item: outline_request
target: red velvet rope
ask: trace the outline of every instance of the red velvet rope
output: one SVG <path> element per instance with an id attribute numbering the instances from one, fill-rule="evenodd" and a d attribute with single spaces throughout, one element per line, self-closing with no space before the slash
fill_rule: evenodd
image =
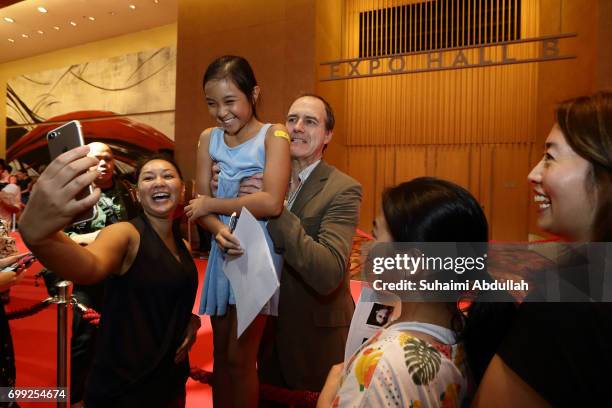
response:
<path id="1" fill-rule="evenodd" d="M 6 314 L 8 320 L 21 319 L 35 314 L 43 310 L 48 307 L 51 303 L 45 300 L 28 307 L 9 311 Z"/>

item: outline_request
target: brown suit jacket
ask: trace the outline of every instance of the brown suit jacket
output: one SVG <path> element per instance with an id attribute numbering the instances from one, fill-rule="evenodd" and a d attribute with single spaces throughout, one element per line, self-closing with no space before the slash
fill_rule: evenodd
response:
<path id="1" fill-rule="evenodd" d="M 320 391 L 331 365 L 344 361 L 344 350 L 354 306 L 349 287 L 348 261 L 355 229 L 358 222 L 361 199 L 361 187 L 359 183 L 347 175 L 321 161 L 312 172 L 302 187 L 290 211 L 285 208 L 279 217 L 269 221 L 268 228 L 276 249 L 284 256 L 284 264 L 280 283 L 279 318 L 270 318 L 262 344 L 259 362 L 260 375 L 262 382 L 296 389 Z"/>

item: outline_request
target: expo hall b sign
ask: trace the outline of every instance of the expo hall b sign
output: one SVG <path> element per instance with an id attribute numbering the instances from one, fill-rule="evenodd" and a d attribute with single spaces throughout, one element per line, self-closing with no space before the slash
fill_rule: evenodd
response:
<path id="1" fill-rule="evenodd" d="M 567 33 L 514 41 L 510 41 L 471 47 L 461 47 L 443 50 L 416 52 L 391 55 L 387 57 L 378 57 L 347 59 L 322 62 L 321 66 L 327 67 L 325 76 L 320 81 L 329 81 L 381 76 L 441 71 L 469 68 L 473 68 L 517 64 L 577 58 L 575 55 L 561 55 L 559 45 L 560 40 L 572 37 L 576 37 L 576 33 Z M 536 43 L 538 47 L 529 47 L 533 55 L 518 57 L 511 52 L 514 46 L 526 43 Z M 497 47 L 501 48 L 501 52 L 491 52 Z"/>

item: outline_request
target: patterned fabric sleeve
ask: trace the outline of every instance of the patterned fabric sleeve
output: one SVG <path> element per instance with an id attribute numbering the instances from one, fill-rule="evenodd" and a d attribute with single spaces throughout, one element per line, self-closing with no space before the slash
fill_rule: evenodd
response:
<path id="1" fill-rule="evenodd" d="M 334 401 L 334 407 L 404 407 L 408 408 L 431 407 L 439 407 L 448 408 L 461 406 L 466 393 L 466 380 L 461 372 L 446 355 L 442 354 L 437 348 L 422 340 L 404 333 L 394 333 L 361 349 L 346 371 L 341 385 Z"/>

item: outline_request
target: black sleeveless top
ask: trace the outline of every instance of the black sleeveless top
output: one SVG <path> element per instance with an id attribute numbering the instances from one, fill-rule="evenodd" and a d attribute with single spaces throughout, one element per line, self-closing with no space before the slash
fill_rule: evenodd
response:
<path id="1" fill-rule="evenodd" d="M 130 222 L 140 233 L 140 245 L 132 266 L 121 276 L 114 276 L 108 279 L 96 355 L 89 379 L 85 398 L 86 406 L 134 406 L 163 407 L 184 392 L 185 383 L 189 374 L 189 363 L 187 359 L 177 365 L 174 361 L 176 351 L 182 342 L 189 322 L 198 284 L 197 269 L 176 228 L 172 229 L 180 258 L 180 264 L 154 230 L 143 213 Z"/>

